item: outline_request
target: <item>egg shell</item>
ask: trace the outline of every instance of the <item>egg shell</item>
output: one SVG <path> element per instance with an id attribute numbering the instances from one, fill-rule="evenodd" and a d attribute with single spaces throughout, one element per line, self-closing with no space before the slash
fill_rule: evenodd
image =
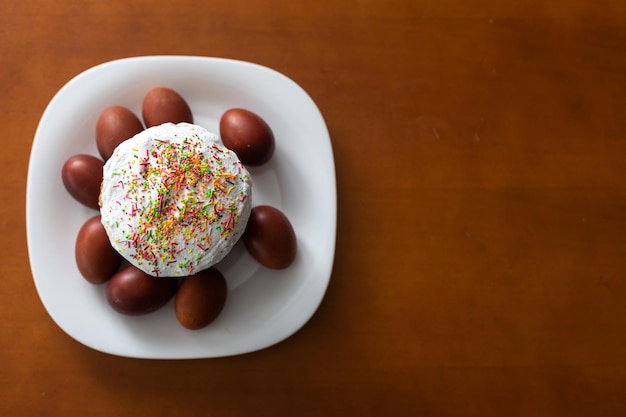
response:
<path id="1" fill-rule="evenodd" d="M 170 301 L 176 292 L 178 287 L 178 280 L 171 278 L 160 278 L 151 276 L 142 271 L 134 266 L 130 266 L 122 269 L 111 278 L 107 284 L 106 293 L 106 297 L 108 302 L 115 311 L 122 314 L 135 316 L 148 314 L 162 307 Z"/>
<path id="2" fill-rule="evenodd" d="M 184 278 L 176 295 L 175 302 L 175 311 L 177 319 L 183 327 L 194 330 L 204 328 L 214 321 L 220 314 L 225 304 L 227 296 L 227 285 L 224 277 L 216 268 L 209 268 L 188 277 Z"/>
<path id="3" fill-rule="evenodd" d="M 287 216 L 281 211 L 273 206 L 265 205 L 252 207 L 252 209 L 246 229 L 242 238 L 249 253 L 260 263 L 266 267 L 273 269 L 284 269 L 291 265 L 297 254 L 297 239 L 293 228 Z"/>
<path id="4" fill-rule="evenodd" d="M 63 183 L 69 194 L 79 202 L 88 207 L 98 210 L 99 206 L 98 202 L 100 190 L 100 186 L 102 182 L 104 161 L 94 156 L 85 154 L 79 154 L 71 157 L 64 163 L 61 174 Z"/>
<path id="5" fill-rule="evenodd" d="M 273 155 L 275 150 L 275 141 L 273 133 L 268 124 L 258 115 L 250 111 L 238 108 L 234 108 L 225 112 L 220 119 L 219 130 L 220 128 L 220 135 L 225 146 L 235 152 L 240 159 L 245 165 L 256 166 L 267 163 Z"/>
<path id="6" fill-rule="evenodd" d="M 97 148 L 100 154 L 105 161 L 112 155 L 114 150 L 121 142 L 132 137 L 144 129 L 142 122 L 133 112 L 126 107 L 115 105 L 106 108 L 100 115 L 96 124 L 96 142 Z"/>
<path id="7" fill-rule="evenodd" d="M 96 215 L 87 220 L 82 226 L 78 232 L 75 246 L 75 257 L 77 266 L 82 276 L 89 282 L 96 285 L 104 283 L 112 277 L 122 263 L 122 258 L 112 246 L 102 223 L 100 215 Z"/>
<path id="8" fill-rule="evenodd" d="M 193 123 L 193 116 L 190 107 L 183 97 L 178 92 L 166 87 L 157 87 L 150 90 L 144 97 L 142 105 L 142 117 L 147 128 L 169 122 L 176 124 L 182 122 Z"/>

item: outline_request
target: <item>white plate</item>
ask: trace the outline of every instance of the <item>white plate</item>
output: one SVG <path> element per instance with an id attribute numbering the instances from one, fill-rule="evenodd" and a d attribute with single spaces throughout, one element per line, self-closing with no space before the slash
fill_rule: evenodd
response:
<path id="1" fill-rule="evenodd" d="M 33 142 L 28 173 L 26 210 L 28 247 L 34 282 L 43 304 L 54 321 L 74 339 L 94 349 L 120 356 L 162 359 L 204 358 L 240 354 L 268 347 L 285 339 L 300 329 L 316 311 L 326 291 L 333 263 L 336 232 L 336 188 L 334 163 L 329 135 L 321 113 L 306 92 L 290 79 L 275 71 L 252 63 L 216 58 L 176 56 L 152 56 L 117 60 L 91 68 L 71 80 L 52 98 L 41 119 Z M 253 111 L 266 120 L 275 134 L 276 150 L 272 160 L 264 166 L 250 170 L 253 178 L 253 205 L 270 204 L 282 210 L 290 220 L 297 234 L 298 254 L 293 264 L 285 270 L 275 271 L 259 266 L 239 244 L 219 266 L 229 284 L 228 302 L 217 320 L 202 330 L 191 331 L 180 326 L 175 317 L 172 302 L 156 312 L 141 317 L 129 317 L 114 312 L 105 299 L 105 285 L 95 286 L 83 280 L 76 266 L 74 256 L 75 239 L 81 224 L 97 212 L 81 205 L 69 196 L 61 182 L 61 168 L 67 158 L 80 152 L 98 156 L 94 137 L 96 120 L 102 110 L 111 105 L 124 105 L 140 116 L 142 100 L 147 91 L 156 86 L 167 86 L 179 92 L 188 102 L 194 115 L 194 122 L 216 133 L 221 114 L 229 108 L 240 107 Z"/>

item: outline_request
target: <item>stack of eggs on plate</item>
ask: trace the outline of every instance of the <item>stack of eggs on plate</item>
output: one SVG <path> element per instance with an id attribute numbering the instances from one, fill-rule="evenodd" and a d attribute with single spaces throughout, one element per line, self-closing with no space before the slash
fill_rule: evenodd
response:
<path id="1" fill-rule="evenodd" d="M 226 302 L 228 290 L 225 278 L 215 265 L 225 258 L 240 238 L 249 252 L 260 264 L 273 269 L 286 269 L 295 259 L 297 249 L 296 236 L 289 220 L 279 209 L 268 205 L 252 206 L 253 181 L 246 167 L 265 164 L 273 157 L 275 145 L 273 132 L 266 122 L 256 114 L 244 109 L 230 109 L 221 115 L 219 136 L 193 123 L 193 113 L 182 96 L 172 89 L 158 86 L 146 93 L 142 105 L 142 120 L 129 109 L 115 105 L 103 110 L 96 123 L 95 140 L 100 157 L 83 154 L 71 156 L 62 167 L 62 180 L 68 192 L 79 202 L 101 212 L 87 220 L 79 230 L 75 247 L 76 264 L 81 275 L 93 285 L 106 284 L 106 299 L 115 311 L 129 315 L 147 314 L 165 306 L 173 297 L 176 317 L 181 325 L 190 329 L 204 328 L 219 316 Z"/>

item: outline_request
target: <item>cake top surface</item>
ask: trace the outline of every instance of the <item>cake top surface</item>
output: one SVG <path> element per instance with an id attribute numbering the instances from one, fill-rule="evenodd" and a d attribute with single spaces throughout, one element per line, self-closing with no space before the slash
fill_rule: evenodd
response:
<path id="1" fill-rule="evenodd" d="M 146 129 L 118 146 L 109 160 L 105 163 L 100 198 L 100 208 L 102 221 L 113 247 L 127 260 L 150 275 L 165 277 L 180 277 L 190 275 L 216 264 L 226 256 L 243 233 L 250 213 L 251 205 L 251 177 L 234 152 L 224 147 L 218 136 L 199 126 L 186 123 L 167 123 Z"/>

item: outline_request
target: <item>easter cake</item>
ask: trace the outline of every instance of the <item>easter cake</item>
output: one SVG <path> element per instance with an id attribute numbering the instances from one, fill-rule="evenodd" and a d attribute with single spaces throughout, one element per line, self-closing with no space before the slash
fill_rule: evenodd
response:
<path id="1" fill-rule="evenodd" d="M 165 123 L 146 129 L 120 144 L 105 164 L 99 201 L 102 223 L 114 248 L 129 262 L 150 275 L 160 277 L 185 277 L 213 266 L 224 258 L 243 234 L 250 215 L 252 185 L 250 175 L 235 153 L 224 146 L 218 136 L 199 126 L 188 123 Z"/>

